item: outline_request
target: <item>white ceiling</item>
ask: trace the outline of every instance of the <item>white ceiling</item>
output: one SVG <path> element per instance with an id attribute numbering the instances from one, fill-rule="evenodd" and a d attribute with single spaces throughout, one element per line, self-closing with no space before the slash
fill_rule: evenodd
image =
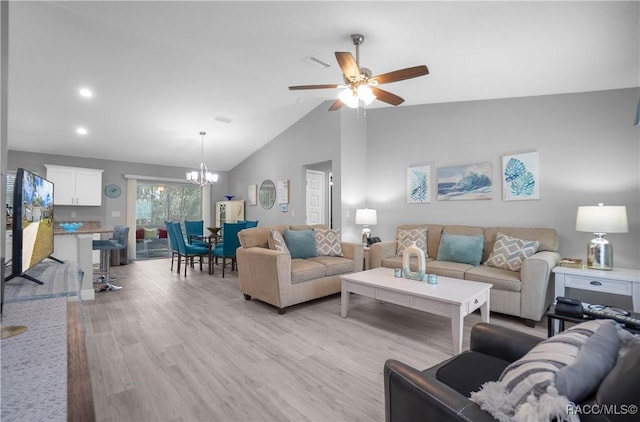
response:
<path id="1" fill-rule="evenodd" d="M 324 101 L 336 98 L 336 90 L 288 91 L 289 85 L 342 83 L 342 77 L 334 56 L 334 51 L 355 51 L 349 35 L 357 31 L 367 37 L 360 51 L 361 64 L 377 74 L 426 63 L 431 75 L 382 86 L 407 100 L 400 107 L 422 104 L 639 87 L 639 2 L 428 2 L 286 2 L 202 1 L 80 2 L 11 2 L 9 17 L 9 149 L 195 168 L 200 161 L 201 141 L 198 131 L 205 130 L 205 160 L 210 170 L 224 171 L 232 168 Z M 311 54 L 332 65 L 322 70 L 305 62 Z M 94 98 L 86 101 L 76 93 L 84 85 L 94 90 Z M 74 129 L 82 124 L 90 133 L 79 137 Z M 218 122 L 216 116 L 232 119 L 230 123 Z M 376 101 L 374 107 L 387 106 Z"/>

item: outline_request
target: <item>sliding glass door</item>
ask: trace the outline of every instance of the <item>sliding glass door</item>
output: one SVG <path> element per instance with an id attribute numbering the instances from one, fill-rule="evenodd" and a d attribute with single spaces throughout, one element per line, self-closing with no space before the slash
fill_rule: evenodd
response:
<path id="1" fill-rule="evenodd" d="M 164 227 L 166 221 L 202 220 L 202 191 L 201 187 L 182 184 L 174 184 L 166 182 L 152 182 L 138 181 L 137 185 L 136 208 L 136 225 L 144 227 Z"/>

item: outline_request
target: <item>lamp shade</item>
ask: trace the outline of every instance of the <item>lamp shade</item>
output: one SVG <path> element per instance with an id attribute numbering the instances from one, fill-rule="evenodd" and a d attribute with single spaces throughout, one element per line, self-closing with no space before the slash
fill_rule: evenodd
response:
<path id="1" fill-rule="evenodd" d="M 350 88 L 346 88 L 340 92 L 338 96 L 341 101 L 349 108 L 357 108 L 359 103 L 359 99 L 356 91 L 354 91 Z"/>
<path id="2" fill-rule="evenodd" d="M 582 232 L 599 233 L 624 233 L 628 232 L 628 226 L 626 210 L 626 206 L 605 206 L 601 204 L 597 206 L 582 206 L 578 207 L 576 222 L 576 231 Z"/>
<path id="3" fill-rule="evenodd" d="M 634 122 L 634 126 L 640 126 L 640 101 L 639 99 L 638 104 L 636 114 Z"/>
<path id="4" fill-rule="evenodd" d="M 368 209 L 356 209 L 355 224 L 362 225 L 377 225 L 377 213 L 375 209 Z"/>

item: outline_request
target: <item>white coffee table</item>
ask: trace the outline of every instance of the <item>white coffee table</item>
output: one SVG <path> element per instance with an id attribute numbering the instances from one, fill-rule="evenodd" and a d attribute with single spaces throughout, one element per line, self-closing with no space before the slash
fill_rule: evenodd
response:
<path id="1" fill-rule="evenodd" d="M 341 276 L 342 283 L 341 300 L 341 317 L 347 317 L 350 293 L 354 293 L 426 312 L 451 318 L 451 322 L 454 354 L 461 354 L 464 317 L 480 307 L 482 322 L 489 322 L 490 289 L 492 284 L 457 279 L 439 276 L 438 284 L 432 285 L 426 282 L 394 277 L 393 269 L 377 268 L 370 270 Z"/>

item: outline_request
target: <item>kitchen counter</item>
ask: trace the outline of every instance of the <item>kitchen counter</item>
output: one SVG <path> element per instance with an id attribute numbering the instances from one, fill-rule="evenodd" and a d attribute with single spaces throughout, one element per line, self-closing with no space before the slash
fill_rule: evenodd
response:
<path id="1" fill-rule="evenodd" d="M 86 222 L 82 222 L 83 226 L 76 231 L 70 232 L 63 230 L 60 226 L 60 222 L 54 222 L 54 235 L 65 235 L 82 234 L 105 233 L 113 233 L 113 227 L 108 227 L 102 226 L 100 222 L 96 221 L 88 221 Z"/>
<path id="2" fill-rule="evenodd" d="M 95 234 L 113 233 L 113 228 L 102 226 L 98 221 L 86 221 L 76 232 L 68 232 L 59 227 L 60 222 L 54 222 L 54 251 L 53 256 L 58 259 L 77 263 L 84 274 L 81 287 L 81 296 L 83 300 L 91 300 L 95 299 L 95 293 L 93 283 L 93 240 Z"/>

